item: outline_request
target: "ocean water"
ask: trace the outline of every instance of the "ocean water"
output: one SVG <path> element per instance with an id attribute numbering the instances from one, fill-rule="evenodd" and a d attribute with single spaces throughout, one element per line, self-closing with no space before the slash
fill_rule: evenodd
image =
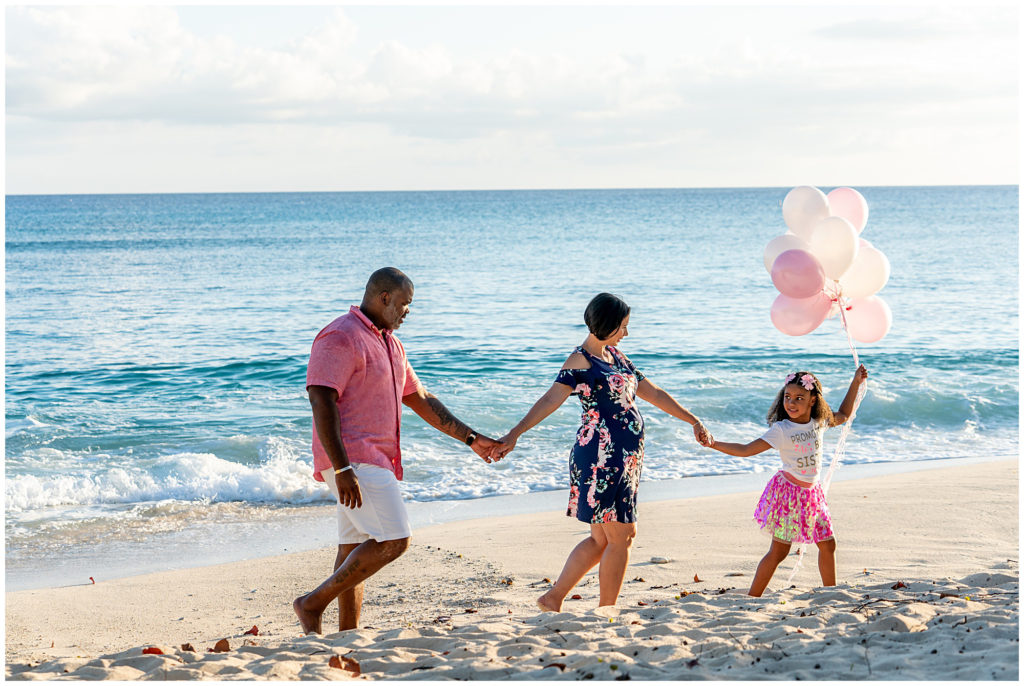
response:
<path id="1" fill-rule="evenodd" d="M 597 291 L 616 292 L 632 306 L 630 334 L 621 347 L 648 376 L 699 415 L 721 440 L 748 441 L 762 434 L 764 417 L 784 374 L 798 366 L 819 374 L 834 407 L 841 401 L 854 367 L 845 336 L 835 318 L 805 337 L 788 337 L 773 329 L 767 313 L 776 292 L 761 261 L 764 244 L 785 230 L 780 204 L 788 188 L 564 191 L 14 196 L 6 197 L 5 539 L 8 578 L 28 579 L 91 550 L 132 558 L 162 541 L 170 551 L 217 545 L 237 526 L 284 527 L 330 501 L 326 489 L 311 478 L 311 417 L 303 383 L 310 345 L 318 330 L 359 301 L 366 278 L 377 266 L 398 266 L 417 284 L 412 312 L 398 333 L 420 378 L 455 414 L 481 432 L 498 437 L 514 424 L 548 386 L 571 349 L 585 338 L 582 309 Z M 846 450 L 850 464 L 1018 454 L 1018 187 L 860 187 L 871 209 L 863 235 L 890 258 L 893 276 L 881 294 L 894 311 L 893 328 L 884 340 L 857 348 L 872 377 Z M 566 488 L 566 457 L 579 419 L 577 400 L 573 399 L 521 440 L 516 451 L 500 464 L 489 465 L 406 410 L 403 418 L 404 494 L 411 501 L 450 501 Z M 648 432 L 644 480 L 766 472 L 776 465 L 775 453 L 737 459 L 698 447 L 686 425 L 643 403 Z"/>

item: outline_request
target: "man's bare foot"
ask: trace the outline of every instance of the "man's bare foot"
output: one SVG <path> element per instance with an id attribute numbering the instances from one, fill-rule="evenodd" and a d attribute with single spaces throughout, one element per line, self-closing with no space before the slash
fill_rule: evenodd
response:
<path id="1" fill-rule="evenodd" d="M 536 604 L 541 610 L 547 612 L 561 612 L 561 605 L 560 603 L 556 605 L 552 600 L 548 598 L 549 593 L 546 593 L 538 598 L 537 597 Z"/>
<path id="2" fill-rule="evenodd" d="M 317 634 L 322 634 L 321 625 L 322 614 L 309 613 L 302 608 L 302 602 L 306 596 L 302 596 L 293 600 L 293 608 L 299 620 L 303 633 L 308 635 L 311 631 Z"/>

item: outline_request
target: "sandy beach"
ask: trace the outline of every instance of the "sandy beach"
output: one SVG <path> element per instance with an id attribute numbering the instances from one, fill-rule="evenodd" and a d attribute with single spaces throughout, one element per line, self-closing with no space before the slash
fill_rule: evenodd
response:
<path id="1" fill-rule="evenodd" d="M 569 549 L 584 536 L 584 526 L 555 512 L 471 520 L 418 529 L 409 552 L 369 582 L 360 629 L 329 634 L 338 625 L 335 606 L 324 617 L 325 636 L 302 636 L 291 608 L 292 599 L 317 585 L 332 567 L 333 548 L 89 584 L 6 593 L 6 678 L 11 679 L 505 679 L 902 679 L 1017 680 L 1019 673 L 1018 553 L 1018 466 L 1012 460 L 837 482 L 828 495 L 837 533 L 839 585 L 820 588 L 813 550 L 790 585 L 785 583 L 796 557 L 783 564 L 762 599 L 744 595 L 757 562 L 767 549 L 767 540 L 749 523 L 756 492 L 643 503 L 631 565 L 618 607 L 597 609 L 597 575 L 589 574 L 561 613 L 538 613 L 533 601 L 558 573 Z M 226 652 L 210 652 L 225 638 Z"/>

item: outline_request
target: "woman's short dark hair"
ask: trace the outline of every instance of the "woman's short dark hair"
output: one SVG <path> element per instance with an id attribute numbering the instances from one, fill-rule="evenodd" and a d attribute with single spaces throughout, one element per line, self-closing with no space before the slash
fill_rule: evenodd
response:
<path id="1" fill-rule="evenodd" d="M 585 311 L 584 320 L 591 334 L 602 340 L 609 338 L 621 325 L 630 312 L 630 307 L 622 300 L 616 296 L 608 293 L 599 293 L 589 303 Z"/>

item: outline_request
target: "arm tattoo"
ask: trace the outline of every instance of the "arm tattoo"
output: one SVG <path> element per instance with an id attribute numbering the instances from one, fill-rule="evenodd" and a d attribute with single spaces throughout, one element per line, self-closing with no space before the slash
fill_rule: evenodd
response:
<path id="1" fill-rule="evenodd" d="M 465 441 L 471 431 L 469 427 L 455 417 L 443 404 L 436 396 L 429 394 L 426 399 L 428 405 L 436 415 L 437 421 L 436 427 L 445 433 L 455 438 Z"/>

